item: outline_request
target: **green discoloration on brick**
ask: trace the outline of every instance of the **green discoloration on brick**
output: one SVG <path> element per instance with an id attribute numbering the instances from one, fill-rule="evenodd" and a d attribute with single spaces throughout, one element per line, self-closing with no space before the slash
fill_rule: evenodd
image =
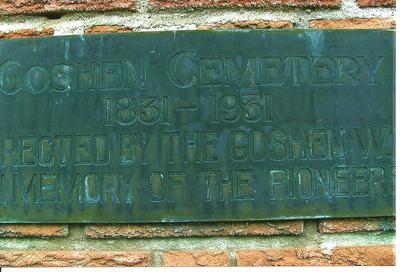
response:
<path id="1" fill-rule="evenodd" d="M 381 227 L 383 231 L 386 231 L 395 230 L 395 223 L 396 223 L 394 218 L 385 218 L 381 223 Z"/>

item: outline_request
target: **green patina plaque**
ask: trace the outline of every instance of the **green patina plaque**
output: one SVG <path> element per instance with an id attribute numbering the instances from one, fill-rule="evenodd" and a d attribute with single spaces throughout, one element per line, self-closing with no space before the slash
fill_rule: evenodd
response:
<path id="1" fill-rule="evenodd" d="M 394 212 L 394 31 L 278 30 L 253 30 L 249 31 L 195 31 L 71 36 L 0 41 L 0 222 L 160 222 L 221 221 L 371 216 L 391 216 Z"/>

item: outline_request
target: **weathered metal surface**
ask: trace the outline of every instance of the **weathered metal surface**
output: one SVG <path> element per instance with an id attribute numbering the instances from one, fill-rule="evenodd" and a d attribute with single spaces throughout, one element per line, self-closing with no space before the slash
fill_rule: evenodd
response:
<path id="1" fill-rule="evenodd" d="M 247 220 L 365 216 L 387 216 L 394 214 L 394 31 L 336 31 L 303 30 L 261 31 L 220 31 L 145 33 L 58 37 L 0 41 L 0 222 L 145 222 Z"/>

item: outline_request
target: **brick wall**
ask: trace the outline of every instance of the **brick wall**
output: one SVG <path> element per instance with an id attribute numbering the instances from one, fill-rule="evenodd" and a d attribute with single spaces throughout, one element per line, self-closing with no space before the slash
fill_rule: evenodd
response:
<path id="1" fill-rule="evenodd" d="M 304 220 L 257 222 L 177 224 L 63 225 L 0 225 L 0 266 L 270 266 L 293 265 L 394 265 L 394 218 L 363 218 L 356 219 Z M 200 29 L 308 28 L 395 29 L 394 11 L 395 1 L 391 0 L 188 0 L 82 0 L 78 1 L 68 0 L 20 0 L 12 1 L 0 0 L 0 38 L 4 39 L 72 34 L 85 34 L 157 30 Z"/>
<path id="2" fill-rule="evenodd" d="M 0 266 L 275 266 L 300 265 L 304 266 L 315 265 L 394 265 L 394 259 L 394 223 L 393 218 L 365 218 L 361 219 L 349 219 L 276 221 L 272 222 L 165 224 L 153 224 L 137 225 L 133 224 L 105 225 L 0 225 Z"/>

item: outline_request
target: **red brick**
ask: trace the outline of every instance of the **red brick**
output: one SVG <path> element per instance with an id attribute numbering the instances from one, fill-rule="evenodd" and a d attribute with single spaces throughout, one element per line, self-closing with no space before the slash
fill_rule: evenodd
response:
<path id="1" fill-rule="evenodd" d="M 359 246 L 339 247 L 335 248 L 328 252 L 319 248 L 275 248 L 259 250 L 240 250 L 236 252 L 237 262 L 238 266 L 325 266 L 329 265 L 340 266 L 352 266 L 356 265 L 361 266 L 390 266 L 394 265 L 394 261 L 395 255 L 394 250 L 394 246 L 390 245 L 378 245 L 376 246 Z"/>
<path id="2" fill-rule="evenodd" d="M 196 251 L 184 252 L 176 251 L 167 252 L 163 253 L 164 266 L 185 266 L 183 267 L 190 266 L 224 266 L 222 267 L 230 266 L 230 261 L 228 253 L 224 251 Z"/>
<path id="3" fill-rule="evenodd" d="M 348 232 L 371 231 L 382 231 L 393 230 L 395 227 L 395 220 L 392 218 L 349 218 L 345 219 L 335 219 L 323 220 L 319 222 L 319 232 L 324 233 L 335 233 Z"/>
<path id="4" fill-rule="evenodd" d="M 0 251 L 0 266 L 3 267 L 63 267 L 76 266 L 151 266 L 151 253 L 147 252 L 133 251 L 58 251 L 43 251 L 37 250 L 35 251 Z"/>
<path id="5" fill-rule="evenodd" d="M 0 14 L 6 15 L 25 14 L 41 14 L 64 13 L 74 11 L 100 11 L 123 10 L 128 10 L 132 11 L 136 9 L 136 0 L 97 0 L 15 0 L 13 1 L 0 1 Z"/>
<path id="6" fill-rule="evenodd" d="M 262 235 L 266 236 L 275 235 L 297 235 L 303 233 L 303 221 L 297 220 L 292 221 L 257 222 L 251 222 L 243 223 L 239 222 L 231 223 L 226 223 L 172 224 L 136 224 L 106 225 L 91 225 L 86 228 L 86 236 L 92 238 L 142 238 L 165 237 L 181 237 L 204 236 L 247 236 Z"/>
<path id="7" fill-rule="evenodd" d="M 343 247 L 339 247 L 333 250 L 332 255 L 333 265 L 356 266 L 391 266 L 395 265 L 395 250 L 394 246 L 387 245 L 385 246 L 361 246 Z"/>
<path id="8" fill-rule="evenodd" d="M 276 249 L 254 250 L 240 250 L 236 252 L 237 262 L 238 266 L 302 266 L 325 265 L 329 265 L 328 260 L 320 248 L 304 249 L 306 248 L 291 248 L 287 249 Z"/>
<path id="9" fill-rule="evenodd" d="M 246 21 L 239 21 L 235 22 L 219 23 L 200 26 L 196 27 L 199 29 L 268 29 L 272 28 L 276 29 L 276 28 L 280 29 L 285 28 L 293 28 L 293 23 L 289 21 L 283 20 L 279 20 L 275 21 L 271 20 L 250 20 Z"/>
<path id="10" fill-rule="evenodd" d="M 41 224 L 35 225 L 27 224 L 11 224 L 9 225 L 0 225 L 0 237 L 44 237 L 42 238 L 49 237 L 63 237 L 68 235 L 68 226 L 66 225 Z"/>
<path id="11" fill-rule="evenodd" d="M 96 25 L 98 26 L 93 26 L 85 30 L 85 34 L 91 34 L 110 33 L 114 33 L 131 32 L 133 31 L 132 28 L 116 25 Z"/>
<path id="12" fill-rule="evenodd" d="M 391 29 L 395 28 L 395 20 L 388 18 L 376 18 L 368 19 L 356 18 L 351 19 L 347 19 L 325 20 L 313 20 L 309 22 L 310 28 L 329 29 Z"/>
<path id="13" fill-rule="evenodd" d="M 6 33 L 0 32 L 0 39 L 9 39 L 22 38 L 41 37 L 52 36 L 54 33 L 54 29 L 48 28 L 46 28 L 41 30 L 29 29 L 24 29 Z"/>
<path id="14" fill-rule="evenodd" d="M 149 3 L 152 8 L 160 10 L 161 9 L 171 9 L 169 8 L 177 9 L 182 8 L 180 9 L 210 8 L 221 7 L 228 8 L 237 8 L 244 7 L 248 8 L 255 7 L 283 6 L 310 7 L 339 7 L 341 3 L 341 0 L 310 0 L 306 1 L 302 0 L 221 0 L 217 1 L 213 0 L 149 0 Z"/>
<path id="15" fill-rule="evenodd" d="M 358 0 L 358 5 L 361 7 L 395 7 L 396 3 L 396 0 Z"/>

